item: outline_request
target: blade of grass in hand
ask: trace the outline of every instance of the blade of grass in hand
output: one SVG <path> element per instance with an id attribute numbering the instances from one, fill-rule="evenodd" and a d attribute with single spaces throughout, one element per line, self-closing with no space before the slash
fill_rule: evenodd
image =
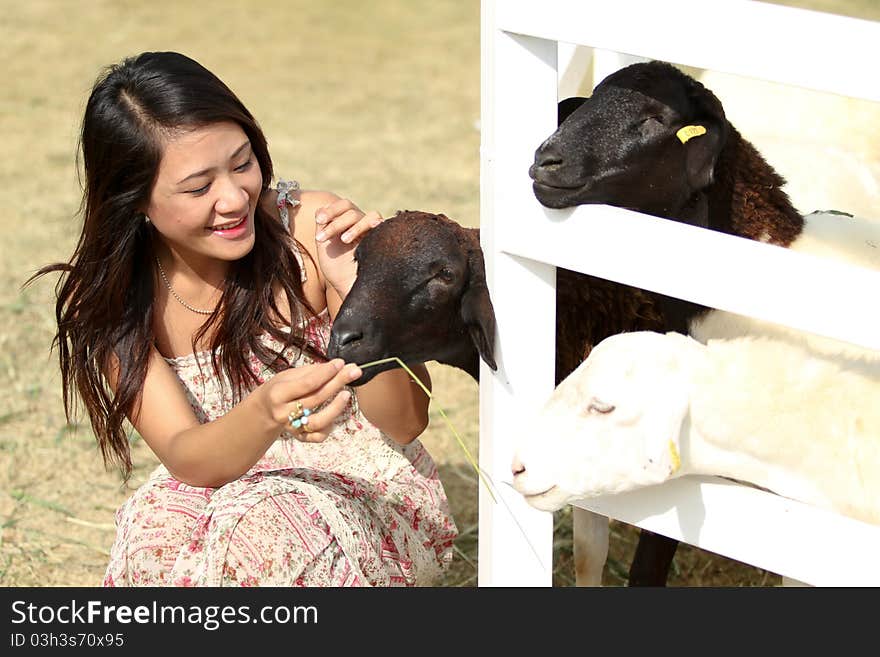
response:
<path id="1" fill-rule="evenodd" d="M 492 491 L 492 487 L 487 479 L 487 475 L 483 472 L 468 450 L 460 436 L 444 411 L 438 404 L 437 407 L 439 412 L 452 432 L 474 470 L 483 482 L 492 498 L 493 502 L 498 503 Z M 405 363 L 397 357 L 391 357 L 364 364 L 358 366 L 362 369 L 390 362 L 395 362 L 401 366 L 414 380 L 431 400 L 435 401 L 434 397 L 430 391 L 419 379 Z"/>

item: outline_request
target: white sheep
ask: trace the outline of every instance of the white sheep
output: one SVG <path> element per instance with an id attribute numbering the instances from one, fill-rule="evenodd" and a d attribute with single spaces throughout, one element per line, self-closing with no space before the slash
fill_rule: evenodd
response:
<path id="1" fill-rule="evenodd" d="M 706 345 L 676 333 L 637 332 L 612 336 L 596 346 L 587 360 L 560 384 L 533 423 L 544 430 L 523 434 L 516 448 L 513 466 L 514 487 L 533 507 L 551 512 L 579 498 L 622 492 L 691 474 L 722 476 L 757 485 L 778 494 L 871 523 L 880 524 L 880 368 L 871 360 L 817 357 L 800 346 L 766 337 L 711 341 Z"/>

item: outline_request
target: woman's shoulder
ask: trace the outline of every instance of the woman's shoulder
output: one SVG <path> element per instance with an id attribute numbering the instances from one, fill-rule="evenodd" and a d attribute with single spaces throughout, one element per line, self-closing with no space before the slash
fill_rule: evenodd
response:
<path id="1" fill-rule="evenodd" d="M 300 190 L 300 199 L 303 213 L 313 217 L 317 210 L 335 201 L 340 200 L 340 197 L 332 192 L 324 190 Z"/>

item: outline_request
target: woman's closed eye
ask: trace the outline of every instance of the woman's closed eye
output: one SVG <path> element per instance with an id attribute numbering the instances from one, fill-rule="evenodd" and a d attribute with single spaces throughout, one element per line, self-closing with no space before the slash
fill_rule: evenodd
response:
<path id="1" fill-rule="evenodd" d="M 243 173 L 248 171 L 254 165 L 254 161 L 251 157 L 243 163 L 235 167 L 234 170 L 237 173 Z M 210 189 L 211 184 L 210 182 L 196 189 L 185 190 L 185 193 L 197 196 L 204 194 Z"/>
<path id="2" fill-rule="evenodd" d="M 196 196 L 201 195 L 207 192 L 210 187 L 210 183 L 196 189 L 190 190 L 186 190 L 185 193 L 190 194 Z"/>
<path id="3" fill-rule="evenodd" d="M 249 170 L 254 163 L 253 159 L 249 158 L 249 159 L 239 166 L 235 167 L 235 171 L 240 173 Z"/>

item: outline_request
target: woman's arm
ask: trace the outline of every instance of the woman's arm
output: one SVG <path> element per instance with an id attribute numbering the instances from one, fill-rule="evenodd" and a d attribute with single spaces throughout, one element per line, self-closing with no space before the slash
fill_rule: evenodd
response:
<path id="1" fill-rule="evenodd" d="M 257 388 L 225 415 L 211 422 L 200 424 L 190 406 L 180 381 L 158 352 L 153 347 L 139 405 L 129 419 L 159 459 L 176 479 L 193 486 L 218 487 L 239 477 L 254 465 L 287 426 L 288 413 L 296 410 L 295 402 L 299 399 L 305 408 L 313 408 L 328 400 L 333 399 L 324 408 L 310 416 L 310 426 L 318 427 L 319 431 L 307 434 L 307 440 L 314 442 L 324 439 L 334 418 L 342 413 L 350 397 L 343 387 L 361 374 L 357 368 L 344 365 L 340 359 L 325 363 L 284 370 Z M 110 376 L 111 387 L 115 386 L 115 376 Z"/>
<path id="2" fill-rule="evenodd" d="M 354 251 L 359 239 L 382 220 L 377 212 L 365 214 L 349 201 L 327 192 L 303 192 L 300 197 L 302 205 L 298 209 L 299 225 L 294 224 L 295 236 L 312 254 L 318 264 L 329 314 L 334 318 L 353 283 L 357 272 Z M 407 444 L 420 435 L 428 425 L 429 398 L 404 370 L 396 369 L 382 373 L 366 384 L 354 389 L 361 409 L 368 420 L 400 444 Z M 418 365 L 410 369 L 430 390 L 432 385 L 425 365 Z"/>
<path id="3" fill-rule="evenodd" d="M 402 368 L 380 373 L 366 384 L 354 388 L 360 408 L 370 422 L 381 429 L 399 444 L 407 444 L 419 436 L 427 428 L 429 420 L 428 409 L 430 400 L 425 393 Z M 422 364 L 409 367 L 430 391 L 431 383 L 427 369 Z"/>

